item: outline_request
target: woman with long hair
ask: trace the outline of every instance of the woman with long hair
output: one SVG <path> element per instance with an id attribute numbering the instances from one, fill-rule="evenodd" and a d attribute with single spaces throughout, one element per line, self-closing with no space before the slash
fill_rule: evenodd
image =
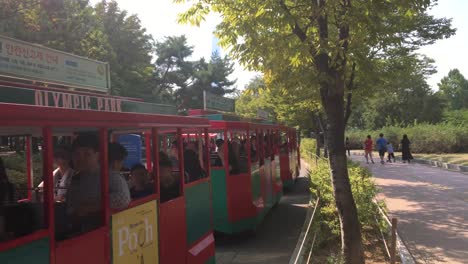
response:
<path id="1" fill-rule="evenodd" d="M 409 140 L 407 135 L 405 134 L 404 133 L 403 138 L 401 141 L 402 151 L 402 157 L 403 163 L 406 163 L 407 160 L 409 164 L 413 158 L 413 157 L 410 150 L 410 146 L 411 142 Z"/>

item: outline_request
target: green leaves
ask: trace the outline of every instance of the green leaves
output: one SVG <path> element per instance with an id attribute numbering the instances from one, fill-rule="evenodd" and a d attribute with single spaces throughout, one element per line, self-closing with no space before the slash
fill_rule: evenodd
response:
<path id="1" fill-rule="evenodd" d="M 449 105 L 452 110 L 458 110 L 463 108 L 468 109 L 468 80 L 462 75 L 458 69 L 451 69 L 448 75 L 443 78 L 438 85 L 441 94 L 447 101 Z"/>

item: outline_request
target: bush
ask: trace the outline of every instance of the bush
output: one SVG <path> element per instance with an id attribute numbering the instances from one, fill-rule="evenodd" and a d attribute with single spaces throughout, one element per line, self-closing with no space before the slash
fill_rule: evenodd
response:
<path id="1" fill-rule="evenodd" d="M 27 183 L 26 162 L 25 155 L 21 153 L 16 153 L 8 155 L 2 157 L 6 170 L 9 181 L 14 184 L 20 197 L 26 197 L 27 191 Z M 42 159 L 40 154 L 34 154 L 33 157 L 33 174 L 34 178 L 33 181 L 33 185 L 36 186 L 42 181 Z"/>
<path id="2" fill-rule="evenodd" d="M 411 148 L 414 153 L 459 153 L 468 152 L 468 127 L 449 123 L 432 125 L 430 124 L 418 124 L 404 128 L 395 126 L 388 126 L 376 131 L 368 130 L 352 130 L 347 132 L 347 135 L 350 139 L 352 149 L 361 149 L 364 141 L 367 135 L 371 135 L 375 139 L 378 137 L 379 133 L 384 133 L 385 137 L 393 144 L 396 151 L 402 150 L 399 146 L 403 134 L 407 134 L 412 143 Z"/>
<path id="3" fill-rule="evenodd" d="M 316 141 L 315 139 L 307 138 L 303 138 L 302 140 L 301 138 L 301 143 L 300 148 L 301 158 L 303 158 L 307 163 L 312 164 L 312 160 L 313 162 L 315 160 L 316 146 Z"/>
<path id="4" fill-rule="evenodd" d="M 324 246 L 331 243 L 336 243 L 340 241 L 340 224 L 332 188 L 328 160 L 324 159 L 320 159 L 317 165 L 312 170 L 310 174 L 311 182 L 311 191 L 314 196 L 320 198 L 318 211 L 317 209 L 314 228 L 317 232 L 317 246 Z M 377 205 L 372 201 L 377 193 L 377 189 L 375 185 L 370 172 L 365 168 L 360 167 L 358 164 L 350 161 L 348 164 L 348 171 L 353 195 L 358 211 L 358 215 L 362 230 L 376 230 L 376 226 L 375 217 L 380 218 Z"/>
<path id="5" fill-rule="evenodd" d="M 312 197 L 320 197 L 319 206 L 314 217 L 313 228 L 317 235 L 316 240 L 316 247 L 321 248 L 329 246 L 334 246 L 340 243 L 340 223 L 338 213 L 336 208 L 333 190 L 331 182 L 329 163 L 327 159 L 321 158 L 315 164 L 315 149 L 316 145 L 314 139 L 302 139 L 301 144 L 301 150 L 302 156 L 311 166 L 311 170 L 309 175 L 311 182 L 311 189 Z M 357 207 L 359 220 L 361 224 L 363 237 L 366 238 L 367 234 L 378 232 L 379 229 L 384 230 L 386 224 L 378 212 L 378 207 L 373 201 L 378 191 L 372 178 L 372 175 L 368 169 L 361 167 L 356 162 L 348 161 L 348 170 L 352 192 Z M 383 202 L 378 205 L 385 209 L 385 205 Z M 378 224 L 374 221 L 378 219 Z"/>

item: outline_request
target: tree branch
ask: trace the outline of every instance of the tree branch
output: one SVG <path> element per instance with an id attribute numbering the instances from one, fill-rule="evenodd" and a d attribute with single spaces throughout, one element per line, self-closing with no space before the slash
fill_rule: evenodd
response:
<path id="1" fill-rule="evenodd" d="M 305 42 L 307 39 L 307 35 L 305 31 L 300 26 L 298 22 L 292 14 L 291 11 L 285 3 L 284 0 L 280 0 L 279 3 L 281 7 L 286 13 L 294 22 L 290 25 L 292 29 L 292 32 L 302 41 L 300 42 Z"/>
<path id="2" fill-rule="evenodd" d="M 345 118 L 344 125 L 346 129 L 346 127 L 352 111 L 351 109 L 352 97 L 352 91 L 355 87 L 354 88 L 354 83 L 356 67 L 356 63 L 354 61 L 353 64 L 350 79 L 347 85 L 347 89 L 348 91 L 346 103 L 345 114 Z"/>

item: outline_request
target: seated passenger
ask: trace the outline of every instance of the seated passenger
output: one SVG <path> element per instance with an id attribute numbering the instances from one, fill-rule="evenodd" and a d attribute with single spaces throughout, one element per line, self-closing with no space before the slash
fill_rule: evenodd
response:
<path id="1" fill-rule="evenodd" d="M 178 170 L 179 166 L 178 146 L 178 142 L 177 141 L 173 141 L 171 145 L 171 147 L 169 153 L 169 158 L 172 164 L 172 167 L 177 168 Z"/>
<path id="2" fill-rule="evenodd" d="M 4 164 L 4 163 L 1 157 L 0 158 L 0 204 L 6 203 L 13 202 L 17 200 L 15 196 L 16 196 L 16 191 L 14 185 L 9 181 Z"/>
<path id="3" fill-rule="evenodd" d="M 133 199 L 137 199 L 150 195 L 154 193 L 154 185 L 150 180 L 150 176 L 149 178 L 148 172 L 144 165 L 138 163 L 131 168 L 130 175 L 133 186 L 130 190 L 131 198 Z"/>
<path id="4" fill-rule="evenodd" d="M 193 141 L 191 141 L 187 143 L 186 146 L 186 150 L 191 150 L 198 154 L 197 142 Z"/>
<path id="5" fill-rule="evenodd" d="M 53 159 L 54 157 L 54 162 L 57 166 L 57 169 L 53 171 L 54 193 L 54 197 L 56 201 L 64 201 L 66 196 L 67 189 L 69 188 L 74 171 L 71 167 L 71 153 L 69 149 L 65 146 L 59 146 L 54 152 Z M 38 188 L 43 188 L 44 181 L 38 185 Z"/>
<path id="6" fill-rule="evenodd" d="M 251 161 L 257 161 L 257 145 L 256 138 L 257 137 L 253 136 L 252 135 L 250 145 L 251 157 Z"/>
<path id="7" fill-rule="evenodd" d="M 180 196 L 180 179 L 176 177 L 172 172 L 172 165 L 171 161 L 165 153 L 161 152 L 159 154 L 160 182 L 160 198 L 161 202 L 169 201 Z"/>
<path id="8" fill-rule="evenodd" d="M 108 156 L 109 168 L 109 195 L 110 207 L 113 209 L 118 209 L 120 210 L 128 207 L 128 205 L 131 201 L 129 188 L 127 183 L 125 179 L 121 173 L 126 156 L 128 155 L 126 150 L 121 144 L 117 143 L 110 143 L 108 148 L 109 158 Z"/>
<path id="9" fill-rule="evenodd" d="M 101 183 L 99 157 L 99 139 L 95 134 L 85 133 L 78 136 L 74 141 L 72 145 L 72 157 L 75 173 L 72 178 L 68 191 L 66 193 L 66 208 L 68 231 L 72 233 L 79 233 L 91 230 L 99 226 L 102 219 L 100 214 L 101 210 Z"/>
<path id="10" fill-rule="evenodd" d="M 222 139 L 217 139 L 216 142 L 217 149 L 217 153 L 213 166 L 216 167 L 222 167 L 224 163 L 224 140 Z"/>
<path id="11" fill-rule="evenodd" d="M 184 167 L 186 178 L 185 176 L 185 181 L 186 183 L 198 180 L 198 179 L 203 178 L 203 174 L 204 174 L 202 167 L 200 166 L 199 157 L 196 152 L 190 149 L 188 149 L 184 151 Z"/>

